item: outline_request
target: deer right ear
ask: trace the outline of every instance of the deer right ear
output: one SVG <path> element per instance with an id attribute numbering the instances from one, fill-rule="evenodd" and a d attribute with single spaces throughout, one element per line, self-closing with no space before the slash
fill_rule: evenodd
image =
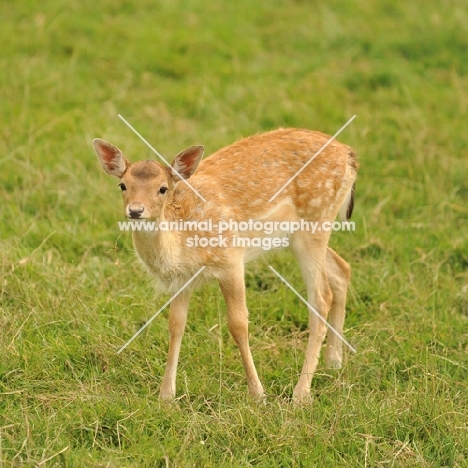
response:
<path id="1" fill-rule="evenodd" d="M 122 178 L 130 164 L 126 159 L 121 151 L 115 146 L 101 139 L 97 138 L 93 140 L 94 148 L 98 158 L 105 172 L 110 175 L 120 178 Z"/>
<path id="2" fill-rule="evenodd" d="M 193 174 L 196 170 L 203 156 L 204 152 L 204 147 L 200 145 L 196 145 L 186 149 L 179 153 L 175 158 L 171 167 L 176 171 L 172 171 L 175 179 L 179 181 L 179 176 L 185 179 L 189 179 Z"/>

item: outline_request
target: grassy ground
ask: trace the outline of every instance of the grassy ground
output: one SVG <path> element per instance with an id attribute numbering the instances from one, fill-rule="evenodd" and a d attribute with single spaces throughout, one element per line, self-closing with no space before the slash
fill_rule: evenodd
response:
<path id="1" fill-rule="evenodd" d="M 468 8 L 463 0 L 401 2 L 370 0 L 329 1 L 211 2 L 202 0 L 34 2 L 19 0 L 0 5 L 0 110 L 2 123 L 0 137 L 0 467 L 33 466 L 62 467 L 244 466 L 293 467 L 459 467 L 468 466 L 468 174 L 467 149 L 468 65 Z M 346 356 L 344 370 L 335 373 L 320 367 L 312 384 L 313 404 L 295 408 L 289 401 L 301 365 L 306 334 L 306 310 L 266 267 L 270 262 L 304 293 L 298 269 L 287 253 L 250 265 L 247 276 L 253 354 L 268 396 L 265 407 L 248 400 L 239 356 L 227 330 L 223 302 L 216 285 L 207 285 L 194 296 L 180 363 L 178 401 L 172 406 L 159 404 L 157 397 L 167 349 L 166 317 L 162 316 L 120 356 L 115 352 L 168 298 L 154 295 L 151 284 L 133 257 L 130 235 L 117 231 L 122 209 L 118 187 L 102 173 L 90 144 L 95 135 L 113 141 L 135 159 L 150 157 L 150 152 L 116 117 L 120 112 L 167 157 L 190 145 L 202 143 L 209 153 L 241 137 L 282 126 L 306 127 L 332 134 L 355 113 L 358 117 L 339 138 L 359 151 L 361 166 L 356 195 L 356 233 L 334 233 L 331 243 L 353 266 L 345 336 L 359 351 Z"/>

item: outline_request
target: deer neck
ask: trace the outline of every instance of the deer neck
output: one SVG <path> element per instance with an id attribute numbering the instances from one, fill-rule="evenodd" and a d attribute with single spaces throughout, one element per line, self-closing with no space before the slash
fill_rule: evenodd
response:
<path id="1" fill-rule="evenodd" d="M 196 220 L 200 220 L 203 212 L 203 202 L 189 188 L 188 190 L 174 191 L 162 208 L 160 216 L 154 220 L 155 225 L 158 229 L 143 231 L 133 231 L 133 241 L 136 252 L 145 265 L 154 273 L 158 274 L 168 270 L 172 269 L 174 265 L 180 264 L 181 260 L 180 256 L 183 249 L 183 245 L 185 241 L 185 233 L 181 230 L 171 228 L 171 223 L 179 223 L 188 219 Z"/>

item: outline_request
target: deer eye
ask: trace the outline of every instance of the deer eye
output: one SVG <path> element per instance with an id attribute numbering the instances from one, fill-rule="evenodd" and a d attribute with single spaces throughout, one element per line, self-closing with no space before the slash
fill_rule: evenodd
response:
<path id="1" fill-rule="evenodd" d="M 122 191 L 125 191 L 126 189 L 126 187 L 124 183 L 120 183 L 118 186 L 120 187 Z"/>
<path id="2" fill-rule="evenodd" d="M 167 192 L 168 188 L 169 187 L 162 187 L 159 189 L 159 193 L 164 194 Z"/>

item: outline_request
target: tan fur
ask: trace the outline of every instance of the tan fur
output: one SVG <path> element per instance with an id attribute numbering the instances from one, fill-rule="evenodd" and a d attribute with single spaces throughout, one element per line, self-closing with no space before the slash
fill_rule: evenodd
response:
<path id="1" fill-rule="evenodd" d="M 180 174 L 152 160 L 129 164 L 119 149 L 100 139 L 94 141 L 96 151 L 105 171 L 120 178 L 126 189 L 123 193 L 126 215 L 154 221 L 199 221 L 211 219 L 214 223 L 230 220 L 239 222 L 251 219 L 263 221 L 334 221 L 343 204 L 349 203 L 351 189 L 356 179 L 357 161 L 352 149 L 336 141 L 330 144 L 269 204 L 269 199 L 324 146 L 330 137 L 318 132 L 293 129 L 282 129 L 244 139 L 218 151 L 198 165 L 203 153 L 203 147 L 191 147 L 177 155 L 172 166 Z M 218 233 L 197 231 L 133 232 L 134 246 L 141 260 L 167 291 L 176 293 L 202 266 L 206 267 L 189 289 L 215 278 L 219 283 L 227 304 L 229 328 L 239 348 L 246 373 L 249 392 L 256 397 L 264 394 L 254 366 L 248 342 L 248 314 L 245 301 L 244 264 L 264 252 L 260 249 L 230 246 L 234 236 L 251 237 L 267 236 L 262 232 L 224 232 L 223 237 L 228 238 L 228 247 L 187 247 L 187 239 L 194 236 L 217 237 Z M 299 263 L 307 287 L 308 301 L 326 319 L 330 310 L 330 323 L 342 334 L 345 311 L 346 291 L 350 276 L 349 265 L 327 246 L 330 232 L 298 232 L 289 235 L 290 246 Z M 170 341 L 169 359 L 161 389 L 161 398 L 172 398 L 175 394 L 177 361 L 187 313 L 190 291 L 186 291 L 172 302 L 169 315 Z M 301 400 L 309 394 L 311 379 L 316 367 L 326 328 L 313 312 L 309 312 L 310 333 L 304 366 L 294 392 L 295 399 Z M 340 367 L 342 353 L 341 340 L 332 333 L 329 337 L 326 358 L 328 365 Z M 180 178 L 184 179 L 207 200 L 205 204 Z M 168 187 L 167 193 L 160 193 L 160 187 Z"/>

